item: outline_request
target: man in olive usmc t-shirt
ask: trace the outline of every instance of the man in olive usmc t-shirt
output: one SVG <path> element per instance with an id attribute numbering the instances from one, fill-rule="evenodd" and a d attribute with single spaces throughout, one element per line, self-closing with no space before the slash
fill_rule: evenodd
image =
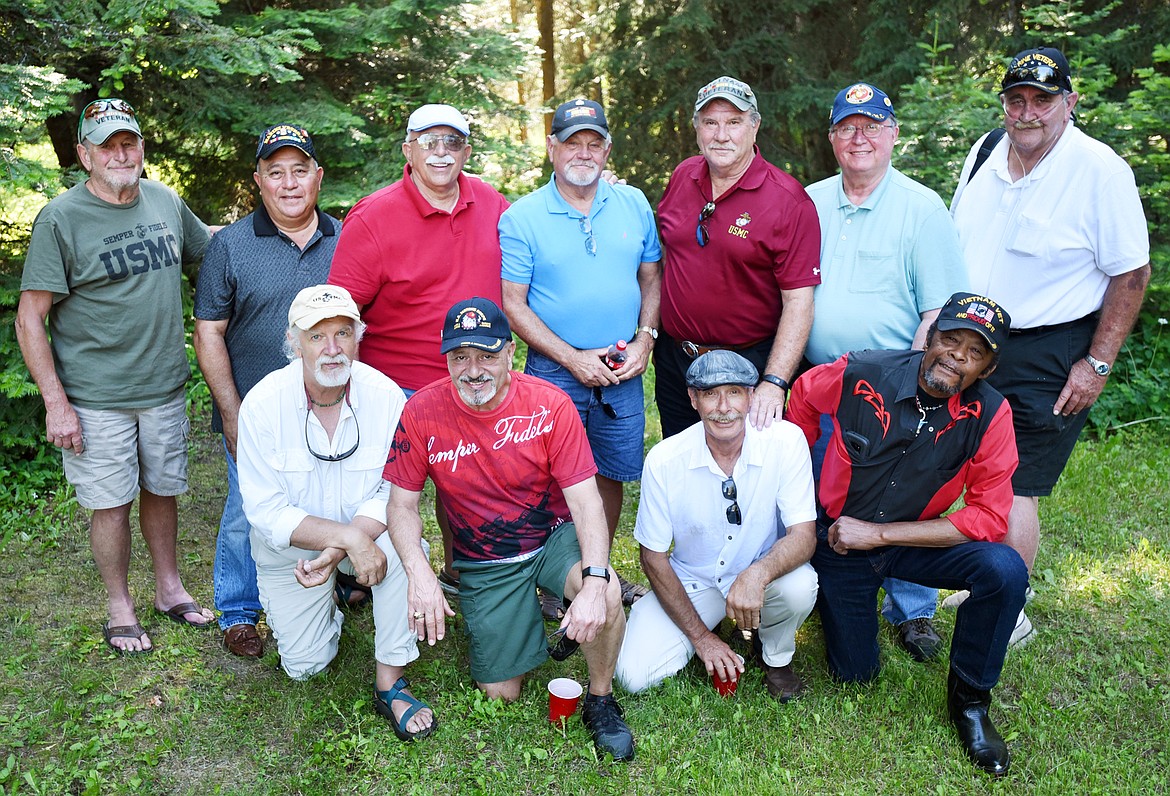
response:
<path id="1" fill-rule="evenodd" d="M 212 614 L 198 605 L 182 584 L 176 561 L 177 511 L 175 496 L 186 491 L 186 418 L 183 386 L 188 377 L 181 297 L 181 266 L 201 259 L 210 233 L 175 193 L 159 183 L 141 179 L 145 144 L 132 107 L 120 99 L 91 102 L 82 113 L 76 153 L 90 178 L 50 202 L 36 217 L 23 274 L 16 329 L 23 357 L 44 399 L 48 440 L 62 450 L 66 477 L 75 487 L 79 503 L 92 511 L 91 549 L 108 594 L 109 619 L 103 630 L 108 645 L 122 653 L 150 652 L 152 643 L 139 623 L 127 583 L 130 547 L 129 508 L 141 488 L 140 525 L 155 564 L 155 608 L 178 622 L 201 627 L 212 621 Z"/>

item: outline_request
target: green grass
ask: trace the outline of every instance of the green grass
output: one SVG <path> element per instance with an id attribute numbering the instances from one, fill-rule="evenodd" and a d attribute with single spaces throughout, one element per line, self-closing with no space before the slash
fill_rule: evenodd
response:
<path id="1" fill-rule="evenodd" d="M 816 615 L 799 632 L 796 664 L 814 686 L 810 697 L 784 706 L 766 697 L 759 672 L 751 669 L 733 699 L 718 698 L 697 664 L 650 693 L 620 696 L 638 740 L 637 760 L 628 766 L 597 762 L 588 735 L 575 717 L 562 732 L 545 722 L 545 681 L 558 675 L 586 678 L 581 656 L 533 671 L 517 704 L 485 701 L 468 676 L 466 636 L 460 628 L 408 669 L 417 693 L 433 703 L 442 725 L 433 738 L 404 746 L 371 708 L 373 629 L 368 611 L 347 617 L 339 657 L 325 674 L 297 684 L 280 673 L 273 650 L 261 662 L 238 660 L 221 649 L 219 633 L 189 630 L 152 615 L 148 557 L 139 538 L 134 543 L 131 586 L 158 651 L 148 657 L 118 658 L 100 640 L 105 598 L 89 552 L 84 516 L 31 516 L 9 506 L 0 518 L 0 793 L 316 794 L 545 793 L 715 794 L 772 793 L 1166 793 L 1170 759 L 1170 451 L 1165 438 L 1147 429 L 1080 444 L 1055 495 L 1042 502 L 1043 535 L 1030 614 L 1040 633 L 1029 646 L 1010 652 L 992 712 L 1014 753 L 1012 774 L 998 783 L 976 772 L 965 760 L 944 713 L 945 662 L 915 664 L 896 647 L 887 628 L 881 637 L 884 669 L 877 682 L 865 688 L 836 685 L 827 676 Z M 199 431 L 192 442 L 192 490 L 181 499 L 180 552 L 187 584 L 209 605 L 214 538 L 224 489 L 218 439 Z M 636 491 L 632 489 L 614 554 L 615 565 L 627 575 L 638 575 L 632 531 Z M 949 638 L 954 614 L 939 611 L 940 630 Z"/>

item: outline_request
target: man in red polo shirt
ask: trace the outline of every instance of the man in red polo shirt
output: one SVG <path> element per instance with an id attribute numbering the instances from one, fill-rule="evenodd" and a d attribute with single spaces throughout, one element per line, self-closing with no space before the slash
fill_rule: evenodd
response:
<path id="1" fill-rule="evenodd" d="M 392 378 L 409 396 L 429 383 L 449 376 L 444 358 L 433 344 L 453 295 L 478 295 L 501 304 L 501 255 L 496 225 L 509 203 L 499 192 L 478 178 L 462 173 L 471 152 L 469 123 L 458 110 L 448 105 L 431 104 L 419 108 L 410 115 L 402 151 L 407 160 L 402 179 L 362 199 L 347 213 L 327 281 L 346 288 L 360 307 L 368 328 L 362 343 L 362 360 Z M 451 544 L 445 516 L 439 510 L 437 519 L 443 531 L 446 566 L 441 578 L 452 594 L 458 585 L 451 569 Z"/>
<path id="2" fill-rule="evenodd" d="M 363 342 L 363 360 L 395 380 L 409 394 L 448 374 L 444 359 L 437 354 L 434 342 L 452 295 L 479 295 L 500 302 L 500 250 L 496 224 L 509 203 L 500 193 L 479 178 L 462 173 L 471 151 L 468 120 L 451 105 L 424 105 L 411 114 L 402 151 L 407 160 L 402 179 L 362 199 L 348 212 L 333 260 L 328 282 L 347 288 L 362 310 L 369 327 Z"/>
<path id="3" fill-rule="evenodd" d="M 658 209 L 664 260 L 661 313 L 662 335 L 655 349 L 656 395 L 664 439 L 700 421 L 687 396 L 685 373 L 692 359 L 710 349 L 733 349 L 757 366 L 763 377 L 751 401 L 750 421 L 758 429 L 781 417 L 789 384 L 804 351 L 813 317 L 813 289 L 819 282 L 820 229 L 815 206 L 797 181 L 762 158 L 755 143 L 761 119 L 756 98 L 748 84 L 724 75 L 699 90 L 693 119 L 700 155 L 685 160 L 675 169 Z"/>

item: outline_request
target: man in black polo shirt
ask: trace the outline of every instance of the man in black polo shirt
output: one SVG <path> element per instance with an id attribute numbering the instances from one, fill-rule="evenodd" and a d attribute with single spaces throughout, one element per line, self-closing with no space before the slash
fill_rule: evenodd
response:
<path id="1" fill-rule="evenodd" d="M 819 484 L 818 544 L 812 560 L 820 582 L 819 606 L 831 674 L 845 682 L 869 682 L 879 671 L 875 599 L 884 578 L 893 577 L 936 588 L 968 589 L 971 596 L 958 610 L 950 654 L 948 710 L 967 754 L 980 769 L 998 776 L 1009 770 L 1008 748 L 988 716 L 990 692 L 999 679 L 1007 646 L 1025 598 L 1029 575 L 1020 554 L 1003 543 L 1012 496 L 1011 476 L 1018 465 L 1011 411 L 1005 399 L 984 381 L 994 370 L 1011 323 L 1008 314 L 988 297 L 958 292 L 946 302 L 927 334 L 926 351 L 856 351 L 806 372 L 795 384 L 786 418 L 802 428 L 811 446 L 818 439 L 820 414 L 832 416 L 833 428 Z M 945 517 L 940 516 L 963 494 L 965 506 Z"/>
<path id="2" fill-rule="evenodd" d="M 263 203 L 252 213 L 218 233 L 205 253 L 196 291 L 194 344 L 199 364 L 214 399 L 212 429 L 222 432 L 228 471 L 228 491 L 218 536 L 214 568 L 215 601 L 226 648 L 235 655 L 255 658 L 263 654 L 263 640 L 256 628 L 260 607 L 255 568 L 238 484 L 236 462 L 237 415 L 243 396 L 265 376 L 289 362 L 279 343 L 287 326 L 287 309 L 300 290 L 326 281 L 342 222 L 321 212 L 316 205 L 323 175 L 311 137 L 302 127 L 288 123 L 272 126 L 259 137 L 254 177 Z"/>

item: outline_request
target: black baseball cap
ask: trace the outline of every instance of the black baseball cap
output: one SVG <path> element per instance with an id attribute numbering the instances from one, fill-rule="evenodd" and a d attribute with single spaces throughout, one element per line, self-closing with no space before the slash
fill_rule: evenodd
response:
<path id="1" fill-rule="evenodd" d="M 977 332 L 986 339 L 992 351 L 998 353 L 1010 336 L 1010 315 L 994 301 L 986 296 L 970 293 L 960 292 L 952 295 L 940 310 L 936 323 L 939 330 L 967 329 Z"/>
<path id="2" fill-rule="evenodd" d="M 511 338 L 510 326 L 506 317 L 500 308 L 489 299 L 477 297 L 455 303 L 447 312 L 441 334 L 441 346 L 440 353 L 444 354 L 458 347 L 473 347 L 492 352 L 500 351 Z"/>
<path id="3" fill-rule="evenodd" d="M 1011 61 L 1001 83 L 1001 94 L 1011 88 L 1022 85 L 1031 86 L 1050 94 L 1056 94 L 1062 91 L 1072 92 L 1070 69 L 1067 59 L 1060 50 L 1053 48 L 1034 48 L 1020 52 Z"/>
<path id="4" fill-rule="evenodd" d="M 278 150 L 283 147 L 290 146 L 298 149 L 312 159 L 317 160 L 313 142 L 308 132 L 301 126 L 288 123 L 282 123 L 270 127 L 261 134 L 258 140 L 256 155 L 256 160 L 267 159 Z"/>

